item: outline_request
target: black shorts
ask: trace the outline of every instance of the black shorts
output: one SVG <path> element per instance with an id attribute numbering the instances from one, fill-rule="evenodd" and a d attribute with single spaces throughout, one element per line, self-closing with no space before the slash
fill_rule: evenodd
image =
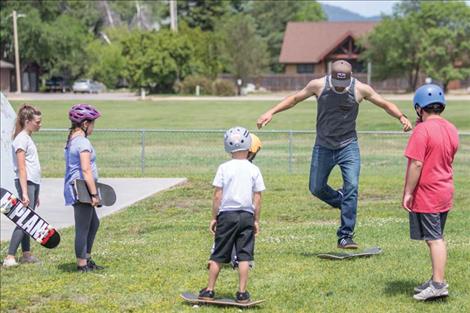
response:
<path id="1" fill-rule="evenodd" d="M 414 213 L 409 213 L 410 229 L 410 238 L 414 240 L 437 240 L 443 238 L 444 229 L 447 216 L 448 212 L 440 213 Z"/>
<path id="2" fill-rule="evenodd" d="M 233 212 L 223 212 L 218 215 L 217 220 L 217 224 L 215 238 L 214 249 L 210 257 L 210 260 L 220 263 L 229 263 L 231 260 L 231 255 L 234 245 L 236 252 L 238 261 L 253 261 L 254 255 L 254 244 L 255 240 L 254 229 L 254 217 L 251 213 L 243 211 L 237 211 Z"/>

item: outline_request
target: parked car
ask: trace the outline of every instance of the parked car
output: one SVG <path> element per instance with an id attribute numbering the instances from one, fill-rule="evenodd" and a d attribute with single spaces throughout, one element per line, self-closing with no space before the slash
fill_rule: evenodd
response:
<path id="1" fill-rule="evenodd" d="M 97 82 L 92 80 L 82 79 L 83 80 L 79 80 L 75 81 L 72 87 L 73 92 L 76 93 L 80 92 L 81 93 L 98 93 L 102 91 L 103 89 L 103 85 Z"/>
<path id="2" fill-rule="evenodd" d="M 54 92 L 58 91 L 63 93 L 69 91 L 73 90 L 72 89 L 69 82 L 62 77 L 58 76 L 52 76 L 50 79 L 46 80 L 45 85 L 46 86 L 45 90 L 49 92 Z"/>

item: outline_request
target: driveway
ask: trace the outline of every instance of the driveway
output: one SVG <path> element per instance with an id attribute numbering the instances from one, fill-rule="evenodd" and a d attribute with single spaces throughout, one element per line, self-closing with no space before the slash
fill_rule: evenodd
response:
<path id="1" fill-rule="evenodd" d="M 118 211 L 127 207 L 138 201 L 182 183 L 186 182 L 186 178 L 110 178 L 106 179 L 104 178 L 99 181 L 111 185 L 115 189 L 117 196 L 117 201 L 113 206 L 97 208 L 97 213 L 100 218 Z M 41 216 L 55 227 L 62 228 L 74 225 L 73 206 L 64 206 L 63 191 L 63 179 L 57 178 L 46 178 L 41 181 L 40 202 L 40 206 L 37 210 Z M 12 232 L 16 225 L 7 218 L 4 214 L 0 214 L 1 226 L 1 234 L 0 241 L 10 240 Z"/>

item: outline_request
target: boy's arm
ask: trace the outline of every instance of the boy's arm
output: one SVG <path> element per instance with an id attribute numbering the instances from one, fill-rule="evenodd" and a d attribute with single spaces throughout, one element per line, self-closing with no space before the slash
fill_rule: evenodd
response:
<path id="1" fill-rule="evenodd" d="M 221 202 L 223 190 L 219 187 L 215 187 L 213 198 L 212 211 L 212 216 L 209 229 L 212 234 L 215 235 L 216 226 L 217 222 L 217 217 Z"/>
<path id="2" fill-rule="evenodd" d="M 421 174 L 423 163 L 420 161 L 411 158 L 409 167 L 407 172 L 406 177 L 404 192 L 402 204 L 403 208 L 409 212 L 411 212 L 412 205 L 413 199 L 413 194 L 419 180 Z"/>
<path id="3" fill-rule="evenodd" d="M 253 199 L 254 209 L 254 217 L 255 235 L 256 235 L 260 232 L 259 221 L 260 217 L 261 203 L 261 192 L 255 192 L 254 195 Z"/>

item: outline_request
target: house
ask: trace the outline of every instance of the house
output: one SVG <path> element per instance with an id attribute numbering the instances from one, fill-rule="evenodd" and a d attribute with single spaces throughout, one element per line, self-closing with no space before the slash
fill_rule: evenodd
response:
<path id="1" fill-rule="evenodd" d="M 377 23 L 372 21 L 362 22 L 332 22 L 324 21 L 322 22 L 289 22 L 287 25 L 279 58 L 279 62 L 285 65 L 285 74 L 289 75 L 300 74 L 312 74 L 320 76 L 324 75 L 328 73 L 329 63 L 336 60 L 341 59 L 347 60 L 352 65 L 354 73 L 362 73 L 367 71 L 367 67 L 359 59 L 361 49 L 358 44 L 358 40 L 373 29 Z"/>
<path id="2" fill-rule="evenodd" d="M 1 60 L 0 61 L 0 91 L 4 92 L 8 92 L 11 90 L 10 83 L 11 75 L 11 71 L 15 68 L 14 65 L 8 62 Z"/>

